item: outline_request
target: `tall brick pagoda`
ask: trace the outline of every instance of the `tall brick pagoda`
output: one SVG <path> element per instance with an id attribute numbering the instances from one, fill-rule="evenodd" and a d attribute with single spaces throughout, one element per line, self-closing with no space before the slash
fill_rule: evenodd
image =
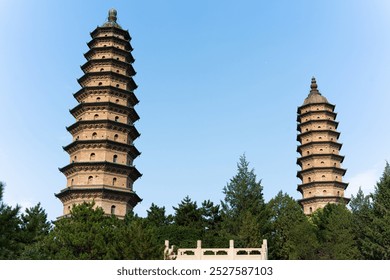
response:
<path id="1" fill-rule="evenodd" d="M 132 66 L 134 59 L 131 53 L 130 37 L 129 32 L 125 30 L 117 23 L 116 10 L 110 9 L 107 22 L 95 29 L 91 34 L 92 39 L 88 44 L 89 50 L 85 55 L 87 61 L 81 68 L 85 74 L 78 81 L 82 88 L 73 95 L 79 104 L 70 111 L 76 122 L 67 128 L 73 138 L 73 142 L 63 148 L 70 156 L 70 163 L 59 170 L 67 177 L 67 187 L 56 194 L 63 204 L 63 215 L 68 215 L 73 205 L 88 202 L 94 201 L 96 206 L 103 208 L 104 212 L 122 218 L 142 199 L 133 190 L 133 184 L 141 175 L 133 164 L 133 160 L 141 154 L 132 143 L 140 135 L 133 124 L 140 118 L 133 107 L 139 102 L 133 91 L 138 87 L 132 78 L 136 73 Z"/>
<path id="2" fill-rule="evenodd" d="M 337 115 L 334 111 L 335 105 L 330 104 L 327 100 L 318 90 L 315 78 L 312 78 L 310 92 L 302 106 L 298 107 L 297 128 L 299 133 L 297 139 L 300 143 L 296 151 L 300 153 L 297 163 L 301 167 L 296 176 L 303 181 L 298 186 L 298 190 L 303 195 L 299 202 L 303 208 L 305 214 L 309 215 L 316 210 L 324 207 L 327 203 L 349 202 L 349 199 L 344 197 L 344 192 L 349 184 L 343 182 L 343 177 L 347 171 L 340 166 L 345 157 L 338 154 L 342 146 L 338 141 L 340 134 L 337 130 L 338 124 L 335 120 Z"/>

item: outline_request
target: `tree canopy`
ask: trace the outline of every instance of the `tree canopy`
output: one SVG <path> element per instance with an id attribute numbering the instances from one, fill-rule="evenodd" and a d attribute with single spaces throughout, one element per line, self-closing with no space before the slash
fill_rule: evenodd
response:
<path id="1" fill-rule="evenodd" d="M 235 240 L 235 247 L 260 247 L 263 239 L 268 239 L 269 259 L 390 259 L 390 167 L 387 163 L 373 193 L 365 195 L 361 189 L 351 197 L 349 208 L 342 204 L 330 204 L 308 216 L 304 214 L 301 207 L 296 200 L 281 191 L 266 203 L 263 196 L 263 186 L 243 154 L 237 164 L 237 172 L 222 189 L 223 198 L 219 205 L 208 199 L 200 203 L 186 196 L 173 208 L 174 214 L 167 214 L 165 208 L 152 203 L 144 218 L 130 212 L 121 220 L 114 216 L 105 215 L 103 210 L 92 203 L 84 203 L 73 207 L 70 216 L 51 222 L 47 220 L 47 215 L 40 203 L 23 211 L 20 206 L 9 206 L 3 201 L 4 183 L 0 182 L 0 259 L 126 259 L 143 260 L 163 258 L 164 240 L 169 240 L 171 244 L 183 248 L 195 248 L 197 240 L 202 240 L 203 247 L 229 247 L 229 239 Z"/>

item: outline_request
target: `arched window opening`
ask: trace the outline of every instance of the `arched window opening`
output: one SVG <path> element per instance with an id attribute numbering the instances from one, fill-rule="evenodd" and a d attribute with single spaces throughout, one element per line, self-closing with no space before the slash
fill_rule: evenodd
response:
<path id="1" fill-rule="evenodd" d="M 114 177 L 112 181 L 112 185 L 115 186 L 117 181 L 117 178 Z"/>
<path id="2" fill-rule="evenodd" d="M 76 162 L 77 160 L 77 156 L 74 156 L 74 158 L 73 162 Z"/>
<path id="3" fill-rule="evenodd" d="M 116 156 L 115 154 L 113 157 L 113 162 L 116 163 L 118 158 L 117 154 Z"/>
<path id="4" fill-rule="evenodd" d="M 116 87 L 119 87 L 119 84 L 116 84 Z"/>
<path id="5" fill-rule="evenodd" d="M 105 57 L 106 56 L 102 56 L 103 60 Z"/>
<path id="6" fill-rule="evenodd" d="M 113 205 L 111 207 L 111 214 L 114 215 L 115 215 L 115 211 L 116 207 L 117 206 Z"/>
<path id="7" fill-rule="evenodd" d="M 118 103 L 119 103 L 119 99 L 116 99 L 115 102 Z"/>
<path id="8" fill-rule="evenodd" d="M 311 206 L 309 209 L 310 215 L 313 211 L 312 207 Z"/>
<path id="9" fill-rule="evenodd" d="M 114 137 L 114 141 L 117 141 L 118 139 L 118 134 L 115 134 Z"/>
<path id="10" fill-rule="evenodd" d="M 89 176 L 88 179 L 88 184 L 92 184 L 93 178 L 93 176 Z"/>
<path id="11" fill-rule="evenodd" d="M 90 160 L 95 160 L 95 153 L 91 153 L 90 156 Z"/>
<path id="12" fill-rule="evenodd" d="M 310 153 L 310 151 L 307 151 L 308 156 Z"/>
<path id="13" fill-rule="evenodd" d="M 102 82 L 99 82 L 98 85 L 101 86 L 102 84 Z"/>
<path id="14" fill-rule="evenodd" d="M 99 117 L 99 115 L 97 114 L 94 115 L 94 120 L 97 120 Z"/>
<path id="15" fill-rule="evenodd" d="M 323 193 L 326 193 L 326 190 L 323 190 Z"/>
<path id="16" fill-rule="evenodd" d="M 311 182 L 311 177 L 308 177 L 308 182 Z"/>
<path id="17" fill-rule="evenodd" d="M 92 139 L 96 139 L 97 137 L 97 133 L 95 131 L 92 135 Z"/>
<path id="18" fill-rule="evenodd" d="M 321 164 L 324 164 L 324 161 L 321 161 Z"/>
<path id="19" fill-rule="evenodd" d="M 100 102 L 101 98 L 99 97 L 97 97 L 96 100 L 98 102 Z"/>
<path id="20" fill-rule="evenodd" d="M 71 179 L 71 187 L 73 185 L 74 179 Z"/>
<path id="21" fill-rule="evenodd" d="M 340 196 L 340 191 L 337 191 L 337 196 Z"/>
<path id="22" fill-rule="evenodd" d="M 77 135 L 76 140 L 79 140 L 79 136 L 78 137 Z"/>
<path id="23" fill-rule="evenodd" d="M 118 122 L 119 121 L 119 117 L 117 116 L 115 116 L 115 121 Z"/>
<path id="24" fill-rule="evenodd" d="M 322 178 L 325 178 L 325 175 L 322 175 Z"/>
<path id="25" fill-rule="evenodd" d="M 104 68 L 101 68 L 100 70 L 101 72 L 104 71 Z"/>

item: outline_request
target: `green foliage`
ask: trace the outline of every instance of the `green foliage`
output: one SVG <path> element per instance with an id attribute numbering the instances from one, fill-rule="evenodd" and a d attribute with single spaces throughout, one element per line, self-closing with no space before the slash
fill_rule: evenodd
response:
<path id="1" fill-rule="evenodd" d="M 165 239 L 180 248 L 195 248 L 197 240 L 202 240 L 202 247 L 229 247 L 229 239 L 235 239 L 235 247 L 259 247 L 265 237 L 268 241 L 269 259 L 390 259 L 390 168 L 387 164 L 373 194 L 365 195 L 361 189 L 351 198 L 350 211 L 342 204 L 330 204 L 307 217 L 297 202 L 286 194 L 280 192 L 265 205 L 261 180 L 257 180 L 254 170 L 250 168 L 245 156 L 241 156 L 237 166 L 237 173 L 223 189 L 224 198 L 220 205 L 216 205 L 210 200 L 203 201 L 200 206 L 187 195 L 174 209 L 174 215 L 167 215 L 164 207 L 152 204 L 145 218 L 138 217 L 134 212 L 128 213 L 123 220 L 104 214 L 103 209 L 87 203 L 76 206 L 72 209 L 70 217 L 60 219 L 53 225 L 47 221 L 47 216 L 40 204 L 30 208 L 20 215 L 20 206 L 13 207 L 7 206 L 3 201 L 4 184 L 0 182 L 0 259 L 128 259 L 139 260 L 162 259 Z"/>
<path id="2" fill-rule="evenodd" d="M 340 260 L 349 259 L 360 259 L 360 254 L 357 245 L 355 231 L 354 233 L 353 224 L 352 213 L 348 210 L 344 204 L 340 203 L 338 204 L 329 204 L 313 213 L 312 220 L 317 227 L 317 236 L 319 243 L 318 255 L 317 258 L 320 259 Z"/>
<path id="3" fill-rule="evenodd" d="M 360 187 L 356 196 L 351 195 L 351 200 L 349 204 L 352 213 L 353 227 L 355 233 L 357 238 L 357 245 L 360 252 L 361 258 L 366 259 L 373 259 L 373 254 L 371 237 L 373 236 L 373 232 L 372 223 L 374 218 L 373 213 L 373 207 L 372 202 L 371 195 L 364 195 L 364 194 Z"/>
<path id="4" fill-rule="evenodd" d="M 71 212 L 71 217 L 58 220 L 55 224 L 55 228 L 42 243 L 42 249 L 47 251 L 47 258 L 56 259 L 76 259 L 80 260 L 85 259 L 91 260 L 112 259 L 151 259 L 162 258 L 162 248 L 158 245 L 154 230 L 142 219 L 130 212 L 124 220 L 120 220 L 114 216 L 107 216 L 101 208 L 97 207 L 95 208 L 93 204 L 84 203 L 80 205 L 74 206 Z"/>
<path id="5" fill-rule="evenodd" d="M 23 247 L 21 240 L 21 222 L 19 218 L 19 214 L 20 208 L 19 206 L 14 207 L 8 206 L 2 201 L 4 188 L 4 184 L 0 181 L 0 259 L 16 259 L 20 253 Z"/>
<path id="6" fill-rule="evenodd" d="M 174 218 L 170 215 L 166 216 L 165 211 L 165 207 L 159 207 L 153 203 L 152 204 L 149 210 L 147 210 L 147 215 L 146 219 L 149 224 L 156 227 L 160 227 L 168 225 L 172 223 L 173 219 Z"/>
<path id="7" fill-rule="evenodd" d="M 114 249 L 118 250 L 122 250 L 123 255 L 119 257 L 119 259 L 146 260 L 163 259 L 164 243 L 159 243 L 157 237 L 156 232 L 156 228 L 152 225 L 148 224 L 146 219 L 138 218 L 124 224 L 121 228 L 121 234 L 118 235 L 118 246 Z"/>
<path id="8" fill-rule="evenodd" d="M 192 201 L 189 197 L 190 196 L 186 196 L 177 207 L 172 207 L 175 211 L 174 219 L 174 223 L 179 226 L 190 226 L 196 228 L 202 229 L 202 214 L 200 209 L 198 208 L 197 203 Z"/>
<path id="9" fill-rule="evenodd" d="M 309 221 L 303 212 L 302 208 L 294 199 L 280 191 L 275 197 L 268 202 L 267 206 L 269 213 L 269 230 L 267 235 L 270 259 L 281 259 L 285 260 L 292 259 L 315 259 L 315 255 L 318 245 L 314 226 Z"/>
<path id="10" fill-rule="evenodd" d="M 371 250 L 370 255 L 372 259 L 390 259 L 390 167 L 387 162 L 382 176 L 376 186 L 374 194 L 372 195 L 373 203 L 373 210 L 372 231 L 367 232 L 371 242 Z"/>
<path id="11" fill-rule="evenodd" d="M 27 244 L 31 244 L 35 242 L 40 241 L 46 236 L 47 236 L 51 229 L 51 223 L 47 219 L 47 215 L 45 211 L 41 206 L 39 202 L 36 206 L 26 209 L 24 214 L 21 215 L 21 219 L 22 223 L 21 227 L 23 234 L 23 242 Z"/>
<path id="12" fill-rule="evenodd" d="M 249 170 L 249 163 L 246 159 L 245 155 L 242 155 L 237 166 L 237 173 L 223 189 L 224 199 L 221 203 L 222 209 L 222 229 L 224 234 L 230 239 L 235 239 L 237 246 L 252 247 L 261 245 L 266 228 L 267 215 L 263 195 L 263 188 L 261 184 L 261 180 L 257 181 L 256 176 L 253 169 Z"/>
<path id="13" fill-rule="evenodd" d="M 44 243 L 48 250 L 48 258 L 57 259 L 77 259 L 81 260 L 96 259 L 117 259 L 122 257 L 121 252 L 112 247 L 117 243 L 116 238 L 118 233 L 119 221 L 114 217 L 109 217 L 105 216 L 103 211 L 100 207 L 95 209 L 93 204 L 84 203 L 72 208 L 71 214 L 71 218 L 63 218 L 57 221 L 53 230 L 46 239 Z"/>

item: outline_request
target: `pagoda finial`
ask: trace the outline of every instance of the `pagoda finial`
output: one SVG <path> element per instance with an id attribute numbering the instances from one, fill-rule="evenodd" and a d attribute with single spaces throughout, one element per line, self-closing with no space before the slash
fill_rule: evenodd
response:
<path id="1" fill-rule="evenodd" d="M 311 80 L 311 86 L 310 86 L 311 88 L 310 93 L 314 93 L 319 94 L 321 95 L 317 88 L 318 87 L 316 81 L 315 77 L 313 76 Z"/>
<path id="2" fill-rule="evenodd" d="M 311 90 L 317 90 L 317 85 L 315 77 L 313 76 L 311 80 Z"/>
<path id="3" fill-rule="evenodd" d="M 117 10 L 113 8 L 112 8 L 108 11 L 108 15 L 107 22 L 106 22 L 101 26 L 106 27 L 116 27 L 121 28 L 119 24 L 117 22 Z"/>
<path id="4" fill-rule="evenodd" d="M 108 22 L 116 23 L 117 17 L 117 13 L 116 9 L 112 8 L 108 11 Z"/>

